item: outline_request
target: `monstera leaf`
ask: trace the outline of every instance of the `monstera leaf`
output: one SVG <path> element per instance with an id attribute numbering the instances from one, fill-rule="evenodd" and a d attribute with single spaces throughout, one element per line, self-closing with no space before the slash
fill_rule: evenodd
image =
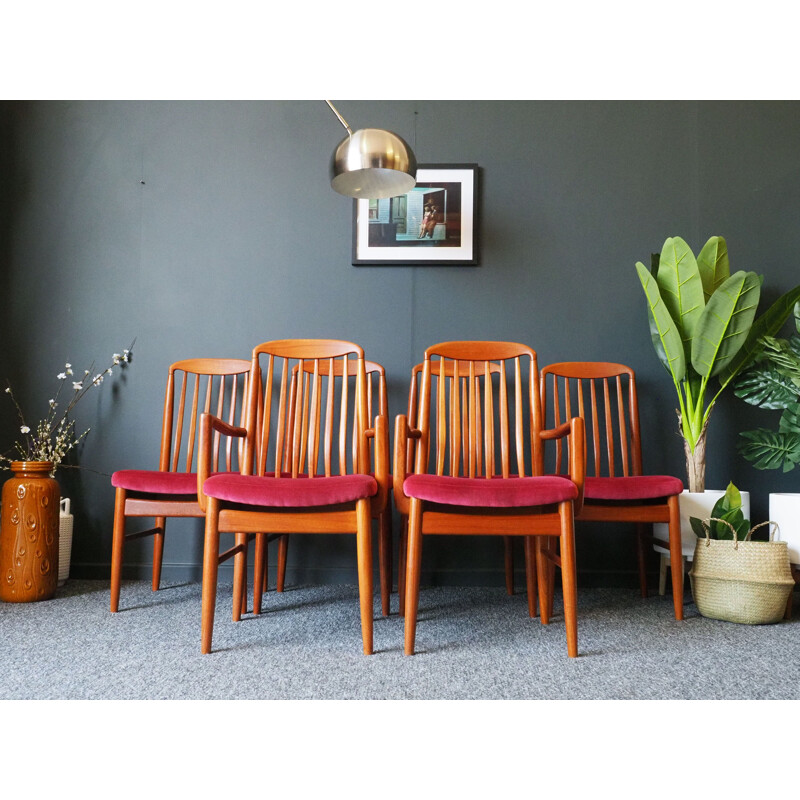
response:
<path id="1" fill-rule="evenodd" d="M 785 472 L 791 471 L 800 460 L 800 433 L 776 432 L 762 428 L 740 433 L 740 440 L 738 444 L 738 452 L 758 469 L 774 469 L 781 468 Z"/>
<path id="2" fill-rule="evenodd" d="M 800 402 L 794 402 L 786 407 L 779 424 L 779 432 L 787 434 L 800 434 Z"/>
<path id="3" fill-rule="evenodd" d="M 734 394 L 748 403 L 766 409 L 784 409 L 797 401 L 799 391 L 792 379 L 781 373 L 777 367 L 769 362 L 747 371 L 734 386 Z"/>

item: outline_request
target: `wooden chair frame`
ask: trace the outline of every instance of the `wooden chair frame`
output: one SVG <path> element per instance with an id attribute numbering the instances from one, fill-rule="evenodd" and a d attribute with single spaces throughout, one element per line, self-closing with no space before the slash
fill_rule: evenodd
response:
<path id="1" fill-rule="evenodd" d="M 378 515 L 379 572 L 382 614 L 387 617 L 390 612 L 390 597 L 392 589 L 392 511 L 390 503 L 386 503 L 384 508 Z M 373 361 L 365 360 L 366 389 L 367 399 L 367 419 L 374 419 L 374 409 L 377 404 L 378 414 L 388 420 L 388 397 L 385 370 L 383 366 Z M 289 537 L 288 533 L 279 536 L 277 568 L 277 592 L 284 592 Z M 290 393 L 289 408 L 293 409 L 297 394 L 297 382 L 298 366 L 294 365 Z M 309 397 L 309 382 L 315 367 L 313 362 L 305 362 L 304 367 L 306 384 L 302 396 Z M 320 376 L 327 376 L 329 371 L 329 361 L 319 361 L 318 369 Z M 351 359 L 347 364 L 350 376 L 357 376 L 358 363 Z M 358 444 L 354 429 L 352 439 L 353 458 L 355 461 Z M 336 361 L 334 365 L 335 375 L 342 376 L 342 362 Z M 288 448 L 283 466 L 284 471 L 290 471 Z M 266 550 L 265 563 L 261 568 L 266 581 Z M 293 420 L 294 416 L 290 411 L 288 419 Z M 375 383 L 377 383 L 377 398 L 373 397 L 376 393 Z"/>
<path id="2" fill-rule="evenodd" d="M 401 513 L 401 527 L 398 550 L 398 581 L 399 615 L 404 617 L 405 601 L 405 585 L 408 521 L 407 515 Z M 418 426 L 418 398 L 424 363 L 419 363 L 413 367 L 409 390 L 407 408 L 407 424 L 412 430 Z M 507 595 L 514 595 L 513 537 L 504 535 L 505 577 Z M 536 615 L 536 577 L 534 564 L 533 569 L 528 573 L 529 605 L 532 604 L 531 617 Z M 454 362 L 433 361 L 431 365 L 432 375 L 438 377 L 443 367 L 447 378 L 452 380 L 454 375 Z M 469 374 L 469 363 L 465 362 L 460 365 L 460 381 L 462 385 L 462 397 L 466 400 L 467 383 Z M 406 474 L 414 472 L 414 440 L 408 440 Z M 500 372 L 500 364 L 490 363 L 490 374 L 495 375 Z M 482 439 L 481 422 L 478 418 L 476 432 L 478 440 Z M 481 470 L 482 454 L 478 453 L 478 471 Z M 462 426 L 466 426 L 469 422 L 466 418 L 462 420 Z M 478 381 L 483 376 L 476 376 Z M 462 435 L 466 435 L 466 428 Z"/>
<path id="3" fill-rule="evenodd" d="M 198 478 L 200 504 L 206 515 L 201 632 L 201 652 L 211 652 L 218 573 L 220 532 L 236 533 L 234 561 L 234 592 L 240 592 L 247 533 L 256 535 L 256 564 L 262 563 L 267 534 L 324 533 L 350 533 L 356 536 L 363 651 L 367 655 L 373 652 L 371 520 L 385 509 L 388 493 L 389 458 L 387 420 L 378 414 L 372 428 L 368 428 L 364 350 L 351 342 L 300 339 L 266 342 L 253 349 L 247 420 L 245 427 L 234 427 L 206 413 L 201 420 L 201 446 Z M 344 424 L 339 427 L 339 474 L 366 475 L 373 471 L 378 490 L 374 496 L 340 504 L 312 507 L 243 506 L 208 495 L 212 436 L 215 431 L 245 441 L 244 476 L 260 476 L 265 482 L 280 476 L 288 448 L 291 479 L 312 482 L 322 447 L 326 477 L 333 474 L 333 383 L 329 379 L 323 414 L 320 364 L 323 359 L 347 358 L 353 354 L 357 361 L 355 396 L 349 397 L 349 381 L 343 381 L 340 399 L 341 420 L 353 409 L 352 424 L 357 428 L 355 462 L 347 466 Z M 291 380 L 288 359 L 310 360 L 315 363 L 310 397 L 301 398 L 304 382 L 297 382 L 290 439 L 286 439 L 289 384 Z M 276 423 L 272 474 L 267 466 L 269 460 L 275 359 L 283 359 Z M 263 413 L 260 393 L 255 388 L 254 376 L 261 374 L 260 356 L 267 356 L 266 384 L 263 390 Z M 254 575 L 254 613 L 259 610 L 263 575 Z M 234 621 L 240 619 L 241 601 L 234 595 Z M 370 470 L 370 439 L 374 439 L 374 470 Z M 307 456 L 309 477 L 302 477 Z M 319 429 L 324 416 L 325 430 Z"/>
<path id="4" fill-rule="evenodd" d="M 196 460 L 199 416 L 212 410 L 213 396 L 217 396 L 215 411 L 221 417 L 228 406 L 228 424 L 232 424 L 239 416 L 243 420 L 251 365 L 249 361 L 236 359 L 196 358 L 175 362 L 169 368 L 163 409 L 160 454 L 158 473 L 192 473 Z M 118 612 L 124 548 L 126 541 L 153 536 L 152 590 L 157 591 L 160 585 L 167 518 L 202 518 L 205 514 L 200 507 L 196 493 L 175 495 L 131 490 L 120 487 L 116 488 L 113 530 L 110 596 L 110 611 Z M 230 441 L 221 453 L 219 435 L 212 440 L 207 469 L 220 470 L 220 454 L 224 457 L 224 467 L 227 471 L 237 467 Z M 154 517 L 154 527 L 136 532 L 125 532 L 128 517 Z M 241 390 L 242 402 L 237 413 L 238 398 Z M 237 454 L 240 460 L 243 452 L 239 449 Z"/>
<path id="5" fill-rule="evenodd" d="M 418 427 L 412 429 L 405 414 L 396 417 L 393 480 L 395 502 L 399 512 L 408 516 L 408 544 L 405 597 L 405 654 L 414 654 L 423 535 L 433 534 L 481 534 L 525 537 L 526 563 L 536 558 L 539 571 L 549 573 L 545 561 L 561 567 L 568 655 L 577 656 L 577 585 L 575 572 L 573 514 L 582 503 L 584 464 L 583 420 L 576 418 L 552 430 L 542 430 L 536 352 L 527 346 L 505 342 L 446 342 L 427 348 L 423 365 Z M 445 475 L 448 461 L 450 477 L 511 478 L 511 451 L 515 451 L 515 476 L 543 476 L 543 452 L 545 440 L 569 438 L 570 477 L 577 488 L 577 497 L 545 506 L 518 508 L 461 507 L 422 500 L 405 494 L 409 440 L 414 443 L 414 475 Z M 490 362 L 513 362 L 516 388 L 514 396 L 515 435 L 510 435 L 508 405 L 509 396 L 504 369 L 499 370 L 499 420 L 495 416 Z M 455 361 L 449 399 L 443 381 L 438 379 L 433 422 L 431 411 L 433 358 Z M 550 605 L 545 601 L 552 590 L 549 583 L 539 581 L 542 625 L 549 622 Z M 461 362 L 470 363 L 465 406 L 459 392 Z M 560 553 L 541 547 L 542 537 L 556 537 L 561 543 Z M 476 389 L 478 372 L 485 376 L 483 410 Z M 496 450 L 495 427 L 499 421 L 500 471 L 495 473 Z M 522 361 L 530 371 L 527 392 L 523 388 Z M 476 466 L 481 445 L 484 451 L 482 475 Z M 483 444 L 477 438 L 478 420 L 482 413 Z M 435 453 L 435 467 L 430 472 L 429 457 Z M 462 412 L 467 418 L 467 428 L 462 427 Z M 528 405 L 527 414 L 522 410 L 525 401 Z M 446 365 L 438 374 L 449 372 Z"/>
<path id="6" fill-rule="evenodd" d="M 613 477 L 621 473 L 621 477 L 642 476 L 642 451 L 635 372 L 627 366 L 611 362 L 563 362 L 545 366 L 541 371 L 542 411 L 546 416 L 550 397 L 555 426 L 575 413 L 587 422 L 587 446 L 591 441 L 592 451 L 587 458 L 587 475 Z M 575 521 L 625 522 L 635 524 L 640 593 L 643 598 L 648 597 L 645 558 L 646 546 L 654 544 L 669 550 L 673 564 L 681 564 L 681 546 L 679 500 L 677 494 L 661 499 L 621 501 L 597 501 L 586 495 Z M 672 580 L 674 615 L 676 620 L 683 620 L 683 575 L 681 569 L 672 569 Z M 668 523 L 669 543 L 656 539 L 648 529 L 655 522 Z M 556 472 L 560 471 L 562 454 L 556 444 Z M 573 403 L 573 397 L 577 398 L 577 409 Z M 588 387 L 589 401 L 584 397 Z"/>

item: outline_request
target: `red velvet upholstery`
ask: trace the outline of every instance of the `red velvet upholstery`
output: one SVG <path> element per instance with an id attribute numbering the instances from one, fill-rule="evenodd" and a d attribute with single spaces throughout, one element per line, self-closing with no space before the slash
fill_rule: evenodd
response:
<path id="1" fill-rule="evenodd" d="M 377 482 L 371 475 L 347 475 L 327 477 L 316 477 L 280 478 L 231 474 L 219 474 L 209 478 L 204 484 L 203 489 L 206 495 L 225 501 L 264 507 L 279 507 L 286 508 L 322 506 L 350 502 L 374 496 L 377 491 Z"/>
<path id="2" fill-rule="evenodd" d="M 684 488 L 681 480 L 673 476 L 661 475 L 646 475 L 644 476 L 612 477 L 593 477 L 587 476 L 585 480 L 584 493 L 585 500 L 612 500 L 623 501 L 657 499 L 681 494 Z"/>
<path id="3" fill-rule="evenodd" d="M 528 507 L 555 503 L 577 498 L 577 487 L 570 479 L 557 476 L 497 479 L 452 477 L 423 474 L 413 474 L 404 479 L 403 490 L 406 496 L 443 504 L 476 507 L 508 508 Z"/>
<path id="4" fill-rule="evenodd" d="M 130 491 L 152 494 L 189 495 L 197 495 L 197 473 L 173 472 L 150 470 L 121 470 L 113 473 L 111 479 L 112 486 Z"/>

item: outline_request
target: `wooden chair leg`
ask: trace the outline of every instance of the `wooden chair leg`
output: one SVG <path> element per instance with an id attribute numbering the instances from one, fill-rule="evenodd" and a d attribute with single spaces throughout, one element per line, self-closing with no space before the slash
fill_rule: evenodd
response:
<path id="1" fill-rule="evenodd" d="M 678 496 L 671 496 L 669 500 L 670 517 L 669 522 L 669 538 L 674 611 L 675 620 L 684 620 L 683 607 L 683 567 L 679 501 Z"/>
<path id="2" fill-rule="evenodd" d="M 356 507 L 357 519 L 357 556 L 363 651 L 365 655 L 371 655 L 373 651 L 373 585 L 372 532 L 370 506 L 368 498 L 357 501 Z"/>
<path id="3" fill-rule="evenodd" d="M 640 593 L 642 598 L 646 599 L 648 595 L 646 561 L 646 550 L 645 543 L 647 539 L 648 527 L 646 523 L 636 523 L 636 533 L 635 531 L 637 556 L 639 575 Z"/>
<path id="4" fill-rule="evenodd" d="M 110 611 L 115 614 L 118 610 L 125 536 L 125 517 L 126 489 L 116 488 L 113 528 L 110 593 Z"/>
<path id="5" fill-rule="evenodd" d="M 562 503 L 559 510 L 561 521 L 560 551 L 562 588 L 568 655 L 573 658 L 578 656 L 577 635 L 577 582 L 574 531 L 573 510 L 571 503 Z"/>
<path id="6" fill-rule="evenodd" d="M 277 579 L 276 592 L 284 592 L 288 548 L 289 544 L 289 534 L 284 534 L 279 537 L 278 542 L 277 575 Z"/>
<path id="7" fill-rule="evenodd" d="M 533 618 L 537 616 L 537 593 L 538 587 L 536 559 L 536 537 L 526 536 L 524 539 L 524 547 L 526 582 L 529 617 Z"/>
<path id="8" fill-rule="evenodd" d="M 404 618 L 405 610 L 406 577 L 407 555 L 408 527 L 408 518 L 404 514 L 401 519 L 401 529 L 398 548 L 398 588 L 399 610 L 399 616 Z"/>
<path id="9" fill-rule="evenodd" d="M 153 556 L 152 579 L 152 591 L 158 591 L 160 585 L 163 557 L 166 521 L 166 517 L 155 517 L 155 531 L 153 535 Z"/>
<path id="10" fill-rule="evenodd" d="M 217 588 L 219 561 L 219 543 L 220 539 L 218 525 L 219 501 L 214 498 L 208 498 L 208 503 L 205 528 L 203 571 L 202 587 L 201 626 L 201 653 L 206 654 L 211 652 Z"/>
<path id="11" fill-rule="evenodd" d="M 267 548 L 268 538 L 267 534 L 256 534 L 255 538 L 254 559 L 253 604 L 252 608 L 254 616 L 261 613 L 263 594 L 266 589 L 266 575 L 268 560 L 268 555 Z"/>
<path id="12" fill-rule="evenodd" d="M 415 640 L 419 595 L 422 542 L 422 501 L 411 499 L 407 533 L 406 585 L 405 594 L 405 632 L 404 651 L 405 655 L 413 655 L 415 650 Z"/>
<path id="13" fill-rule="evenodd" d="M 504 536 L 505 573 L 506 589 L 508 595 L 513 596 L 514 592 L 514 567 L 513 544 L 514 538 L 511 536 Z"/>
<path id="14" fill-rule="evenodd" d="M 246 578 L 248 538 L 247 534 L 237 533 L 235 536 L 235 544 L 238 549 L 234 556 L 234 573 L 232 618 L 234 622 L 239 622 L 246 608 Z"/>
<path id="15" fill-rule="evenodd" d="M 553 585 L 552 587 L 553 575 L 546 554 L 550 537 L 538 536 L 535 539 L 536 562 L 539 594 L 540 618 L 542 625 L 549 624 L 550 612 L 551 607 L 550 602 L 553 592 Z"/>
<path id="16" fill-rule="evenodd" d="M 379 517 L 378 523 L 379 527 L 379 566 L 382 616 L 387 617 L 390 613 L 390 598 L 392 586 L 392 535 L 391 508 L 387 508 Z"/>
<path id="17" fill-rule="evenodd" d="M 670 565 L 669 562 L 669 558 L 666 554 L 662 553 L 660 554 L 659 577 L 659 588 L 658 592 L 660 596 L 664 596 L 666 592 L 666 580 L 667 570 Z"/>

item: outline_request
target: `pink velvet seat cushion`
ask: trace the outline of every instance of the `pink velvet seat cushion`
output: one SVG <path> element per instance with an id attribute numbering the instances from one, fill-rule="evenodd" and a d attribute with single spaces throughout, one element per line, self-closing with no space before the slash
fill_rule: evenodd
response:
<path id="1" fill-rule="evenodd" d="M 619 501 L 656 499 L 681 494 L 684 488 L 681 480 L 673 476 L 661 475 L 647 475 L 643 476 L 613 477 L 585 477 L 584 496 L 586 500 L 615 500 Z"/>
<path id="2" fill-rule="evenodd" d="M 547 505 L 577 498 L 578 493 L 576 484 L 568 478 L 558 476 L 495 478 L 497 479 L 455 477 L 423 474 L 413 474 L 405 479 L 403 487 L 406 496 L 442 504 L 473 507 L 514 508 Z"/>
<path id="3" fill-rule="evenodd" d="M 186 495 L 197 495 L 197 473 L 171 472 L 152 470 L 121 470 L 113 473 L 111 479 L 112 486 L 130 491 L 151 494 Z"/>
<path id="4" fill-rule="evenodd" d="M 245 476 L 231 473 L 214 475 L 204 482 L 203 490 L 207 496 L 234 503 L 265 507 L 313 507 L 345 503 L 374 496 L 377 491 L 377 483 L 371 475 L 348 475 L 307 478 Z"/>

